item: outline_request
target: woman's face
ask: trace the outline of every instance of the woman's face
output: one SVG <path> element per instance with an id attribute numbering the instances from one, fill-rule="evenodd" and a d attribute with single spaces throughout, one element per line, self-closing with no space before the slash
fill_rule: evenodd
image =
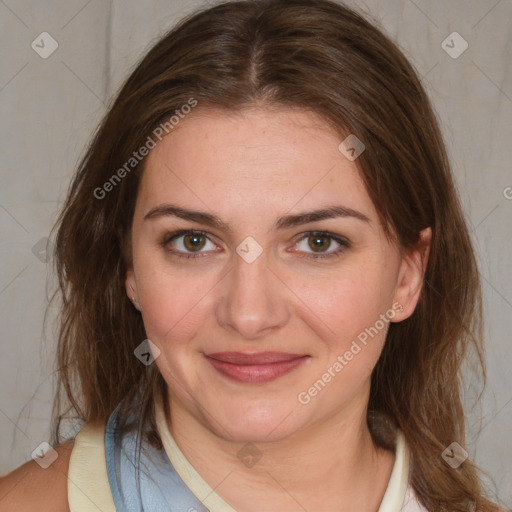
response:
<path id="1" fill-rule="evenodd" d="M 126 289 L 141 311 L 148 338 L 161 350 L 155 362 L 171 390 L 171 407 L 192 416 L 221 437 L 238 442 L 279 440 L 335 417 L 342 421 L 354 414 L 362 418 L 368 401 L 370 376 L 379 357 L 390 321 L 401 321 L 413 312 L 421 285 L 421 257 L 418 250 L 403 254 L 386 237 L 354 162 L 338 150 L 341 139 L 313 114 L 290 109 L 253 108 L 239 113 L 201 110 L 199 106 L 149 153 L 140 184 L 132 227 L 133 267 L 127 272 Z M 403 305 L 403 312 L 397 311 L 397 301 Z"/>

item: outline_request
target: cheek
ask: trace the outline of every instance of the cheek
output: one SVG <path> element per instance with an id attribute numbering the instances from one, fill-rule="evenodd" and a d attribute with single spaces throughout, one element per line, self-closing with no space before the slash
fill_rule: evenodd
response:
<path id="1" fill-rule="evenodd" d="M 149 253 L 142 253 L 136 262 L 136 270 L 138 278 L 138 293 L 141 305 L 143 319 L 148 337 L 158 345 L 164 345 L 170 343 L 176 343 L 191 336 L 204 317 L 208 301 L 208 290 L 212 289 L 214 283 L 210 283 L 204 274 L 199 278 L 185 271 L 177 266 L 171 266 L 161 258 Z"/>
<path id="2" fill-rule="evenodd" d="M 385 314 L 391 304 L 394 291 L 394 282 L 380 260 L 376 258 L 369 258 L 365 261 L 360 261 L 340 266 L 335 272 L 331 272 L 321 275 L 296 278 L 296 290 L 303 303 L 304 314 L 314 315 L 325 324 L 325 330 L 338 339 L 345 339 L 355 336 L 363 329 L 373 325 L 379 318 L 381 314 Z"/>
<path id="3" fill-rule="evenodd" d="M 364 277 L 341 279 L 336 282 L 329 293 L 314 295 L 310 295 L 311 304 L 316 304 L 314 312 L 329 329 L 323 328 L 315 333 L 322 341 L 316 354 L 319 363 L 309 382 L 305 382 L 304 385 L 322 388 L 325 383 L 328 388 L 327 392 L 322 393 L 323 398 L 318 404 L 324 403 L 323 407 L 338 407 L 340 402 L 358 394 L 367 386 L 372 372 L 381 354 L 392 315 L 389 314 L 388 288 L 372 279 L 367 273 Z"/>
<path id="4" fill-rule="evenodd" d="M 300 309 L 304 322 L 316 330 L 318 364 L 309 382 L 305 382 L 304 386 L 313 386 L 320 380 L 320 384 L 328 382 L 329 391 L 323 395 L 326 404 L 336 405 L 342 397 L 355 396 L 368 381 L 381 353 L 389 325 L 389 321 L 394 315 L 390 310 L 394 288 L 394 280 L 387 269 L 383 258 L 375 256 L 341 265 L 334 275 L 317 276 L 314 287 L 311 280 L 302 278 L 302 285 L 299 292 L 305 303 Z"/>
<path id="5" fill-rule="evenodd" d="M 204 324 L 205 312 L 205 305 L 200 299 L 204 294 L 204 289 L 194 281 L 174 277 L 165 272 L 161 273 L 154 271 L 150 274 L 146 274 L 145 279 L 141 281 L 142 289 L 142 316 L 147 336 L 160 350 L 160 354 L 155 362 L 164 378 L 175 394 L 183 400 L 187 400 L 191 397 L 185 390 L 189 388 L 186 384 L 194 373 L 193 369 L 197 361 L 197 352 L 194 348 L 194 340 L 199 338 L 198 332 Z"/>
<path id="6" fill-rule="evenodd" d="M 204 289 L 191 285 L 180 287 L 175 280 L 168 287 L 160 278 L 155 286 L 150 284 L 145 288 L 142 300 L 142 314 L 147 333 L 149 338 L 153 337 L 158 344 L 178 344 L 182 340 L 186 340 L 190 338 L 201 324 L 205 314 L 205 304 L 201 304 L 200 297 L 204 295 Z"/>

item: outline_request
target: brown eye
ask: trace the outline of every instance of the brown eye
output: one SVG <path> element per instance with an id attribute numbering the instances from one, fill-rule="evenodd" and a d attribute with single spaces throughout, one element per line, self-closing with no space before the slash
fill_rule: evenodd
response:
<path id="1" fill-rule="evenodd" d="M 208 252 L 215 252 L 218 248 L 215 243 L 212 242 L 206 233 L 198 231 L 189 231 L 181 230 L 164 236 L 161 244 L 168 253 L 171 253 L 177 256 L 192 257 L 197 256 L 206 256 Z"/>
<path id="2" fill-rule="evenodd" d="M 184 235 L 183 240 L 183 244 L 186 249 L 192 252 L 202 249 L 206 243 L 206 236 L 199 234 L 194 233 L 190 234 Z"/>
<path id="3" fill-rule="evenodd" d="M 315 252 L 322 252 L 330 248 L 331 242 L 331 237 L 324 235 L 311 235 L 307 237 L 308 241 L 308 246 Z"/>
<path id="4" fill-rule="evenodd" d="M 297 255 L 304 257 L 317 258 L 327 258 L 340 256 L 345 250 L 349 248 L 349 242 L 342 237 L 326 232 L 310 232 L 304 234 L 295 245 L 296 249 Z"/>

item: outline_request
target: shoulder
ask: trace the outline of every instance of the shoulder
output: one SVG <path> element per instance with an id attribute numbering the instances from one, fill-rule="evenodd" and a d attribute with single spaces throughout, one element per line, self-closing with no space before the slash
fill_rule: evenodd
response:
<path id="1" fill-rule="evenodd" d="M 42 512 L 69 512 L 68 497 L 68 478 L 69 462 L 74 443 L 72 439 L 54 448 L 58 456 L 50 466 L 44 469 L 36 462 L 32 460 L 24 464 L 0 479 L 0 512 L 18 511 L 23 512 L 31 512 L 35 510 Z"/>

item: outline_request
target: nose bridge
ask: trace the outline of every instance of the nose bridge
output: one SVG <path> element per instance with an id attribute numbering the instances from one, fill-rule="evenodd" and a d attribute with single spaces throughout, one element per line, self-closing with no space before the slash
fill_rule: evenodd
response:
<path id="1" fill-rule="evenodd" d="M 280 289 L 279 282 L 268 267 L 268 262 L 265 254 L 262 252 L 255 258 L 244 259 L 243 253 L 235 256 L 234 265 L 226 281 L 227 286 L 216 312 L 218 321 L 224 327 L 235 331 L 245 338 L 257 338 L 266 333 L 271 329 L 281 327 L 286 323 L 288 316 L 288 310 L 285 297 Z M 237 251 L 248 247 L 241 243 Z"/>

